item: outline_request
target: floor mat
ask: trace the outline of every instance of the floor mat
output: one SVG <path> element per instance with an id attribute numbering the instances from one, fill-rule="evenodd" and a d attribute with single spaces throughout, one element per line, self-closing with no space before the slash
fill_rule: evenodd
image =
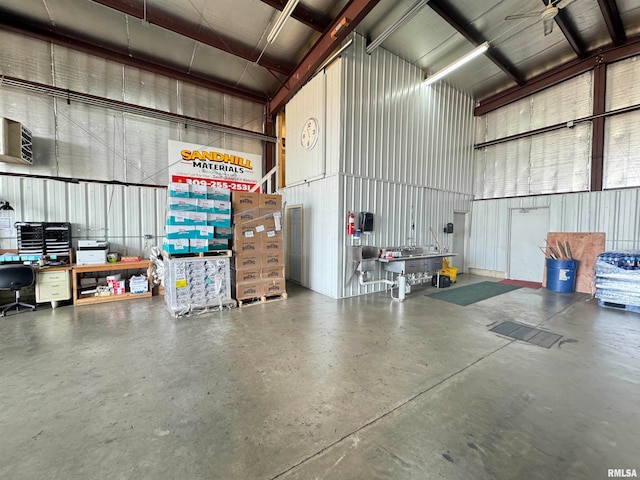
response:
<path id="1" fill-rule="evenodd" d="M 523 341 L 546 348 L 549 348 L 557 342 L 563 336 L 521 324 L 509 321 L 505 321 L 489 330 L 504 336 Z"/>
<path id="2" fill-rule="evenodd" d="M 465 286 L 437 292 L 426 296 L 462 306 L 466 306 L 519 288 L 519 286 L 507 285 L 496 282 L 490 282 L 486 281 Z"/>
<path id="3" fill-rule="evenodd" d="M 538 289 L 542 287 L 542 283 L 538 282 L 534 282 L 518 280 L 506 279 L 499 282 L 500 284 L 516 286 L 527 288 L 536 289 Z"/>

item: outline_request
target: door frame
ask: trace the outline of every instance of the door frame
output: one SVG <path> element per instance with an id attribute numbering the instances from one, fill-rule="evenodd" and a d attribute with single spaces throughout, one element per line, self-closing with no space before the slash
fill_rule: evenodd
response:
<path id="1" fill-rule="evenodd" d="M 285 278 L 295 283 L 299 282 L 290 279 L 290 250 L 291 228 L 290 216 L 292 209 L 300 209 L 300 222 L 301 260 L 300 283 L 302 286 L 305 276 L 305 265 L 302 260 L 304 251 L 304 211 L 303 204 L 296 204 L 294 205 L 285 205 L 285 212 L 284 232 L 285 236 Z"/>
<path id="2" fill-rule="evenodd" d="M 468 273 L 469 257 L 470 244 L 471 222 L 471 212 L 468 210 L 454 210 L 453 213 L 456 214 L 464 214 L 464 222 L 463 253 L 464 257 L 462 265 L 462 269 L 459 273 Z"/>
<path id="3" fill-rule="evenodd" d="M 506 253 L 507 257 L 506 262 L 507 266 L 507 270 L 505 273 L 505 279 L 512 279 L 511 270 L 511 246 L 513 223 L 513 210 L 541 210 L 546 209 L 549 214 L 549 230 L 551 227 L 551 210 L 549 206 L 543 206 L 527 207 L 521 206 L 519 207 L 509 207 L 508 212 L 508 221 L 507 244 Z M 542 282 L 544 279 L 544 268 L 543 271 L 543 277 Z"/>

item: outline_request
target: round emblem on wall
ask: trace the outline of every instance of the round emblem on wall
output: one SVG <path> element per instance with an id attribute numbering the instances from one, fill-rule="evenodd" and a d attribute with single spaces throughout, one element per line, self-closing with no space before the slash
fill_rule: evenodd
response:
<path id="1" fill-rule="evenodd" d="M 311 117 L 306 120 L 303 126 L 301 133 L 301 145 L 305 148 L 309 150 L 313 149 L 317 142 L 319 134 L 319 129 L 318 120 L 315 118 Z"/>

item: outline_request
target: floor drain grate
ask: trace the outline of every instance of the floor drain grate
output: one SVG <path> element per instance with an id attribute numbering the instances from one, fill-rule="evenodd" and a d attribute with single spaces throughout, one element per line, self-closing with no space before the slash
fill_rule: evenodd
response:
<path id="1" fill-rule="evenodd" d="M 518 340 L 524 341 L 528 343 L 540 346 L 545 348 L 549 348 L 557 342 L 563 336 L 510 321 L 506 321 L 490 329 L 490 331 Z"/>

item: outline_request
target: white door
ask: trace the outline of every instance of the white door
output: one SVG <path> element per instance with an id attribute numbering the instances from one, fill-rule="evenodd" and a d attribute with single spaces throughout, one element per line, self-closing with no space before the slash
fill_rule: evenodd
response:
<path id="1" fill-rule="evenodd" d="M 545 259 L 539 247 L 545 247 L 545 241 L 549 228 L 549 208 L 523 209 L 511 209 L 509 257 L 509 269 L 508 278 L 518 280 L 537 282 L 542 282 L 543 278 Z"/>
<path id="2" fill-rule="evenodd" d="M 287 267 L 288 273 L 287 278 L 298 283 L 302 284 L 302 264 L 303 248 L 302 244 L 303 234 L 303 229 L 302 206 L 292 206 L 287 208 L 287 218 L 288 258 Z"/>
<path id="3" fill-rule="evenodd" d="M 451 265 L 452 266 L 458 269 L 458 273 L 464 273 L 465 264 L 466 230 L 466 219 L 467 213 L 463 212 L 454 212 L 453 221 L 454 226 L 452 243 L 453 243 L 451 252 L 458 254 L 450 259 Z"/>

